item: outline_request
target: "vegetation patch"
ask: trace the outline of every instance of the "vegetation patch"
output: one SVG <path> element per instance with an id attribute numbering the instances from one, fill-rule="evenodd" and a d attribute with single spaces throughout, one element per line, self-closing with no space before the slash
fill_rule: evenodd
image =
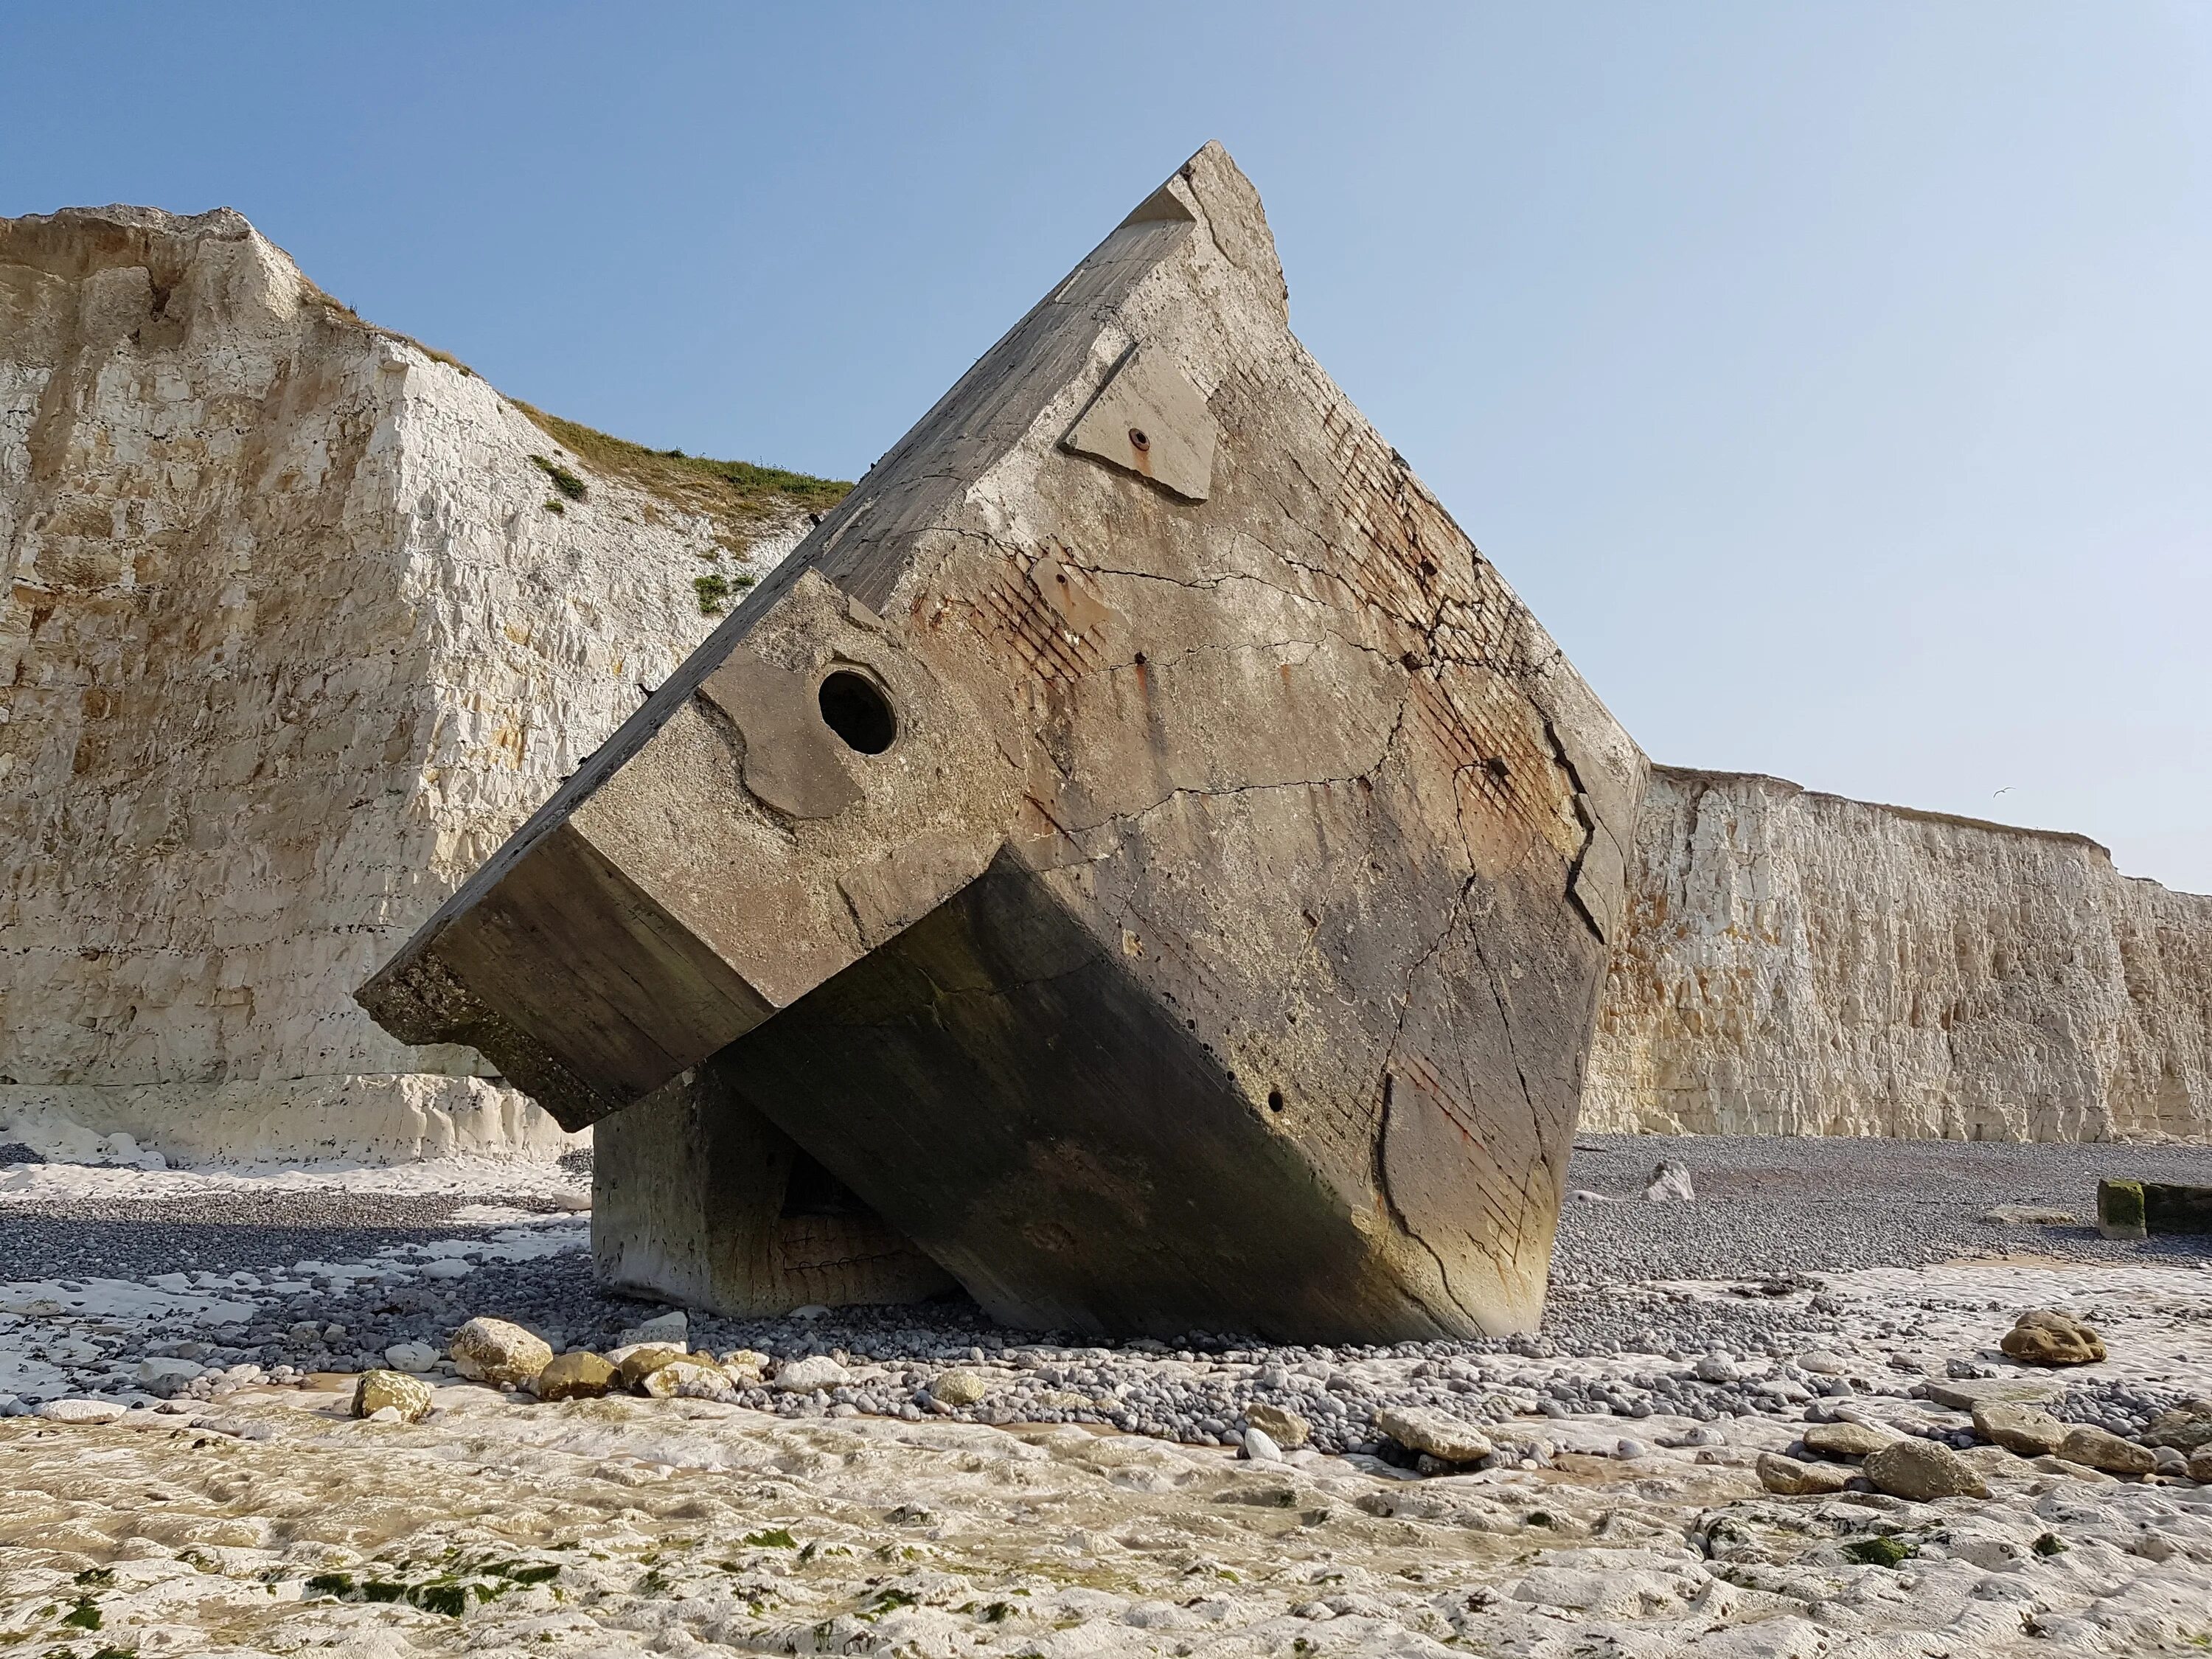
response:
<path id="1" fill-rule="evenodd" d="M 549 1583 L 560 1574 L 559 1564 L 516 1561 L 488 1561 L 472 1570 L 442 1572 L 416 1583 L 399 1577 L 358 1577 L 342 1572 L 320 1573 L 307 1580 L 304 1588 L 309 1595 L 327 1595 L 343 1601 L 382 1604 L 404 1603 L 431 1613 L 458 1619 L 473 1605 L 483 1605 L 516 1589 Z"/>
<path id="2" fill-rule="evenodd" d="M 1887 1536 L 1874 1536 L 1850 1540 L 1842 1546 L 1843 1553 L 1851 1559 L 1863 1565 L 1894 1568 L 1917 1553 L 1915 1546 L 1902 1539 Z"/>
<path id="3" fill-rule="evenodd" d="M 707 516 L 739 548 L 749 545 L 763 525 L 794 513 L 825 513 L 848 493 L 851 483 L 746 462 L 690 456 L 679 450 L 656 451 L 549 414 L 517 400 L 513 405 L 598 476 L 616 478 L 682 511 Z"/>
<path id="4" fill-rule="evenodd" d="M 718 571 L 696 577 L 693 583 L 702 613 L 709 617 L 719 616 L 727 610 L 736 597 L 756 585 L 757 578 L 750 573 L 742 572 L 728 574 Z"/>
<path id="5" fill-rule="evenodd" d="M 561 495 L 572 501 L 581 501 L 588 498 L 588 489 L 583 479 L 572 471 L 543 455 L 533 453 L 529 458 L 549 478 Z"/>
<path id="6" fill-rule="evenodd" d="M 903 1591 L 887 1589 L 878 1592 L 866 1608 L 855 1616 L 865 1621 L 872 1623 L 893 1611 L 918 1605 L 917 1598 Z"/>

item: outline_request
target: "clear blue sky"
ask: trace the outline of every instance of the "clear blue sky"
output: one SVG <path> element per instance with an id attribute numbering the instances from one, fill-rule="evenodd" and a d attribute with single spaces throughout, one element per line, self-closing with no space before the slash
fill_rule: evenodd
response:
<path id="1" fill-rule="evenodd" d="M 54 3 L 0 10 L 0 214 L 122 200 L 188 211 L 233 204 L 362 314 L 457 354 L 512 394 L 639 441 L 854 477 L 1133 204 L 1208 137 L 1224 140 L 1266 195 L 1302 337 L 1530 601 L 1610 705 L 1658 759 L 1774 772 L 1822 789 L 2093 834 L 2132 872 L 2212 891 L 2212 7 L 2154 3 L 1176 5 L 108 5 Z"/>

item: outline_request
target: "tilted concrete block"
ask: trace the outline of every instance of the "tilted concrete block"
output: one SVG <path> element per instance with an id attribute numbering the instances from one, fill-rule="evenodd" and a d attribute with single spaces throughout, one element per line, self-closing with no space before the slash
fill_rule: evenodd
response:
<path id="1" fill-rule="evenodd" d="M 1536 1318 L 1644 760 L 1506 584 L 1290 333 L 1281 272 L 1256 193 L 1211 144 L 1150 198 L 974 367 L 689 661 L 360 994 L 403 1041 L 471 1042 L 572 1127 L 629 1107 L 711 1057 L 732 1091 L 1001 1317 L 1032 1326 L 1370 1340 L 1527 1328 Z"/>

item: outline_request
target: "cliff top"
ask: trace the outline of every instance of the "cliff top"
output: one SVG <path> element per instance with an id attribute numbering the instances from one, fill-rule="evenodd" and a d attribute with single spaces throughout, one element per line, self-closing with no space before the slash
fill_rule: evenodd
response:
<path id="1" fill-rule="evenodd" d="M 1892 804 L 1869 801 L 1811 788 L 1770 774 L 1653 763 L 1652 772 L 1682 781 L 1705 781 L 1716 783 L 1751 783 L 1808 798 L 1817 802 L 1838 804 L 1891 814 L 1905 819 L 2086 847 L 2111 861 L 2110 848 L 2079 832 L 2040 829 Z"/>
<path id="2" fill-rule="evenodd" d="M 0 218 L 0 267 L 14 265 L 64 280 L 81 281 L 100 270 L 143 266 L 159 293 L 166 295 L 203 252 L 204 243 L 258 243 L 295 282 L 300 302 L 314 307 L 331 325 L 403 342 L 460 374 L 481 379 L 465 362 L 403 333 L 373 323 L 313 283 L 283 250 L 261 235 L 243 214 L 225 206 L 189 216 L 139 205 L 64 208 L 52 214 Z M 690 456 L 679 450 L 655 451 L 499 394 L 589 471 L 616 479 L 683 512 L 708 516 L 740 550 L 764 524 L 801 513 L 825 512 L 848 492 L 851 483 L 754 463 Z"/>

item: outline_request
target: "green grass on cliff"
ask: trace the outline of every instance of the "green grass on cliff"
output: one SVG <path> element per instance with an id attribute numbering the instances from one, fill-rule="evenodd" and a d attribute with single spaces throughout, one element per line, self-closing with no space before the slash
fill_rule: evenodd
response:
<path id="1" fill-rule="evenodd" d="M 736 548 L 742 548 L 762 521 L 792 511 L 825 512 L 849 492 L 851 483 L 741 461 L 692 457 L 678 451 L 656 451 L 549 414 L 519 400 L 509 400 L 532 421 L 593 472 L 617 479 L 681 508 L 709 515 L 732 534 Z"/>

